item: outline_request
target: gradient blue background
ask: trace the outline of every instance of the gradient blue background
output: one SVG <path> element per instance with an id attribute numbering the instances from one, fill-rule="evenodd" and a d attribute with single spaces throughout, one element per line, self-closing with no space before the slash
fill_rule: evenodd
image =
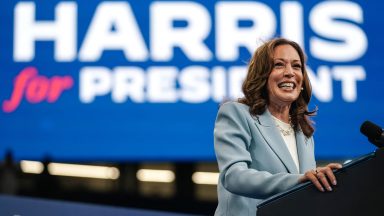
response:
<path id="1" fill-rule="evenodd" d="M 23 63 L 13 61 L 13 12 L 16 1 L 0 1 L 0 99 L 1 103 L 10 97 L 13 87 L 13 79 L 24 67 L 33 66 L 38 68 L 40 74 L 50 77 L 54 75 L 71 75 L 74 80 L 74 88 L 65 92 L 55 104 L 46 103 L 30 104 L 24 100 L 18 109 L 11 113 L 0 112 L 0 159 L 7 149 L 11 149 L 17 159 L 29 159 L 40 160 L 48 156 L 52 159 L 66 161 L 128 161 L 132 160 L 179 161 L 185 160 L 204 161 L 215 161 L 213 146 L 213 127 L 219 104 L 213 101 L 197 104 L 180 103 L 160 104 L 148 103 L 138 104 L 128 101 L 121 104 L 114 104 L 109 96 L 99 97 L 91 104 L 84 104 L 79 101 L 78 81 L 80 69 L 87 66 L 101 66 L 111 68 L 118 66 L 136 66 L 145 69 L 151 66 L 175 66 L 183 68 L 189 65 L 199 65 L 211 68 L 218 65 L 226 67 L 244 64 L 250 57 L 250 53 L 243 48 L 238 60 L 234 62 L 219 62 L 215 57 L 209 62 L 191 62 L 177 48 L 172 61 L 160 63 L 148 61 L 141 63 L 126 61 L 121 51 L 106 51 L 98 62 L 86 63 L 78 61 L 59 63 L 53 59 L 53 42 L 37 42 L 34 61 Z M 359 131 L 360 124 L 367 119 L 384 126 L 383 112 L 383 43 L 384 33 L 382 29 L 382 13 L 384 6 L 383 2 L 368 3 L 364 1 L 355 1 L 364 9 L 364 22 L 361 26 L 368 38 L 368 49 L 365 55 L 356 61 L 341 64 L 318 61 L 311 56 L 309 50 L 305 50 L 309 58 L 308 64 L 315 72 L 318 65 L 334 66 L 339 65 L 362 65 L 366 72 L 366 80 L 357 83 L 357 101 L 352 103 L 344 102 L 341 97 L 341 86 L 339 81 L 333 81 L 333 100 L 324 104 L 313 97 L 310 108 L 319 107 L 318 115 L 313 119 L 316 123 L 315 141 L 316 158 L 321 159 L 346 159 L 356 157 L 370 152 L 375 149 Z M 77 1 L 78 9 L 78 47 L 81 45 L 95 10 L 100 1 Z M 148 47 L 149 29 L 149 5 L 152 1 L 129 1 Z M 54 7 L 59 1 L 36 1 L 38 20 L 52 20 L 54 16 Z M 309 28 L 308 19 L 310 8 L 322 1 L 306 1 L 301 3 L 304 8 L 305 48 L 309 48 L 309 37 L 316 34 Z M 277 37 L 280 33 L 280 1 L 261 1 L 273 9 L 277 20 Z M 204 5 L 209 11 L 213 20 L 215 1 L 195 1 Z M 214 22 L 212 22 L 212 31 L 205 43 L 214 51 Z"/>

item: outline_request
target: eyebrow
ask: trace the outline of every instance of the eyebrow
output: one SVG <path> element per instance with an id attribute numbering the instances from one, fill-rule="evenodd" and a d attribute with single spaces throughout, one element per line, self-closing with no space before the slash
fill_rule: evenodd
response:
<path id="1" fill-rule="evenodd" d="M 287 62 L 287 59 L 279 58 L 275 58 L 272 60 L 280 60 L 285 62 L 286 60 Z M 290 60 L 293 62 L 300 62 L 301 64 L 301 60 L 297 59 Z"/>

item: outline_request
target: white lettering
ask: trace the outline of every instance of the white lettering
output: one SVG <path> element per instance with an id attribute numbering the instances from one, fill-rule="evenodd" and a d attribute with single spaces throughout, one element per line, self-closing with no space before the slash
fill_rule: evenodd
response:
<path id="1" fill-rule="evenodd" d="M 204 102 L 210 99 L 210 88 L 209 79 L 210 73 L 208 69 L 204 67 L 198 66 L 192 66 L 186 68 L 181 72 L 179 80 L 181 88 L 180 91 L 180 98 L 184 101 L 190 103 L 199 103 Z"/>
<path id="2" fill-rule="evenodd" d="M 54 57 L 56 61 L 73 61 L 76 57 L 76 46 L 77 24 L 76 20 L 77 14 L 77 5 L 72 2 L 62 2 L 57 5 L 55 11 L 55 21 L 35 21 L 35 12 L 36 8 L 34 2 L 20 2 L 15 6 L 14 29 L 14 53 L 13 58 L 15 61 L 24 62 L 33 61 L 35 54 L 35 41 L 54 41 Z"/>
<path id="3" fill-rule="evenodd" d="M 362 56 L 366 52 L 368 44 L 367 38 L 363 30 L 355 24 L 351 23 L 352 22 L 362 24 L 363 22 L 363 12 L 361 8 L 357 3 L 349 1 L 325 1 L 316 5 L 312 10 L 309 17 L 310 25 L 315 33 L 324 38 L 327 38 L 327 40 L 314 36 L 310 38 L 310 51 L 313 56 L 322 60 L 334 62 L 343 62 L 356 60 Z M 340 19 L 351 21 L 351 22 L 340 21 Z"/>
<path id="4" fill-rule="evenodd" d="M 207 10 L 201 4 L 190 2 L 156 2 L 151 4 L 150 10 L 151 12 L 151 27 L 150 36 L 151 58 L 157 61 L 168 61 L 172 59 L 173 55 L 173 49 L 178 46 L 191 61 L 209 61 L 212 57 L 212 53 L 204 43 L 204 41 L 210 32 L 211 26 L 210 16 Z M 188 25 L 185 27 L 173 27 L 174 21 L 185 21 Z"/>
<path id="5" fill-rule="evenodd" d="M 304 40 L 303 13 L 303 9 L 302 5 L 298 2 L 292 1 L 285 1 L 280 4 L 281 11 L 281 16 L 280 20 L 281 24 L 281 33 L 283 37 L 292 40 L 296 42 L 304 49 L 304 44 L 305 46 Z"/>
<path id="6" fill-rule="evenodd" d="M 216 54 L 218 59 L 224 61 L 233 61 L 238 59 L 239 55 L 239 47 L 246 47 L 251 54 L 256 49 L 257 39 L 265 40 L 271 37 L 274 35 L 276 28 L 276 19 L 273 11 L 265 4 L 258 2 L 218 2 L 215 7 L 216 17 L 216 42 L 215 40 Z M 250 21 L 254 24 L 250 27 L 239 27 L 239 21 Z"/>
<path id="7" fill-rule="evenodd" d="M 145 43 L 130 6 L 127 2 L 103 2 L 98 7 L 85 38 L 79 53 L 79 59 L 82 61 L 98 61 L 105 50 L 121 50 L 124 52 L 126 60 L 139 61 L 145 61 L 148 57 L 148 52 Z"/>
<path id="8" fill-rule="evenodd" d="M 319 66 L 317 70 L 317 77 L 316 75 L 308 66 L 307 68 L 308 76 L 311 82 L 312 86 L 313 95 L 321 102 L 327 102 L 331 101 L 333 96 L 332 89 L 332 78 L 330 69 L 326 66 Z"/>
<path id="9" fill-rule="evenodd" d="M 333 75 L 335 79 L 336 80 L 340 80 L 342 84 L 342 96 L 345 101 L 350 102 L 355 102 L 357 99 L 357 89 L 356 82 L 359 81 L 365 80 L 366 76 L 364 68 L 360 66 L 335 66 L 333 69 Z"/>
<path id="10" fill-rule="evenodd" d="M 148 69 L 148 77 L 147 94 L 149 102 L 176 102 L 178 98 L 176 87 L 176 82 L 178 71 L 176 67 L 152 67 Z"/>
<path id="11" fill-rule="evenodd" d="M 112 100 L 117 103 L 122 103 L 126 101 L 129 96 L 133 102 L 140 103 L 144 102 L 145 100 L 144 90 L 145 86 L 145 76 L 144 72 L 141 68 L 137 67 L 118 67 L 114 70 L 115 72 L 113 77 L 114 83 L 112 94 Z"/>
<path id="12" fill-rule="evenodd" d="M 221 102 L 226 99 L 226 86 L 227 82 L 225 70 L 223 67 L 214 67 L 212 70 L 212 76 L 211 80 L 212 84 L 211 88 L 213 100 L 217 102 Z"/>
<path id="13" fill-rule="evenodd" d="M 93 102 L 96 96 L 105 95 L 109 93 L 112 87 L 112 78 L 110 75 L 110 69 L 103 67 L 84 67 L 80 72 L 80 90 L 79 88 L 80 94 L 80 101 L 84 103 L 89 103 Z"/>
<path id="14" fill-rule="evenodd" d="M 228 71 L 229 75 L 229 80 L 230 84 L 229 89 L 229 97 L 232 99 L 237 99 L 244 96 L 242 90 L 242 85 L 247 74 L 247 68 L 243 66 L 233 66 L 235 67 L 231 67 Z"/>

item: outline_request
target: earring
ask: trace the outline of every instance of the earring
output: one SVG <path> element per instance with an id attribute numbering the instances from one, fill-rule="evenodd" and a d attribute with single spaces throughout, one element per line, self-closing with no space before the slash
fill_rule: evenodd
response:
<path id="1" fill-rule="evenodd" d="M 305 88 L 301 87 L 301 91 L 305 90 L 303 89 Z"/>

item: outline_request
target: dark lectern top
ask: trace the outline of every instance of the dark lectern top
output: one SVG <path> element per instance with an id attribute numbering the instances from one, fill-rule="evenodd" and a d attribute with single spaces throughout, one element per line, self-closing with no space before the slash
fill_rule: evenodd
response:
<path id="1" fill-rule="evenodd" d="M 319 192 L 311 182 L 301 184 L 286 192 L 278 194 L 266 200 L 258 206 L 257 216 L 277 216 L 281 215 L 288 216 L 345 216 L 352 216 L 356 215 L 367 216 L 384 216 L 384 150 L 381 148 L 370 154 L 362 157 L 345 165 L 342 169 L 335 171 L 335 175 L 337 179 L 338 185 L 334 187 L 332 192 Z"/>

